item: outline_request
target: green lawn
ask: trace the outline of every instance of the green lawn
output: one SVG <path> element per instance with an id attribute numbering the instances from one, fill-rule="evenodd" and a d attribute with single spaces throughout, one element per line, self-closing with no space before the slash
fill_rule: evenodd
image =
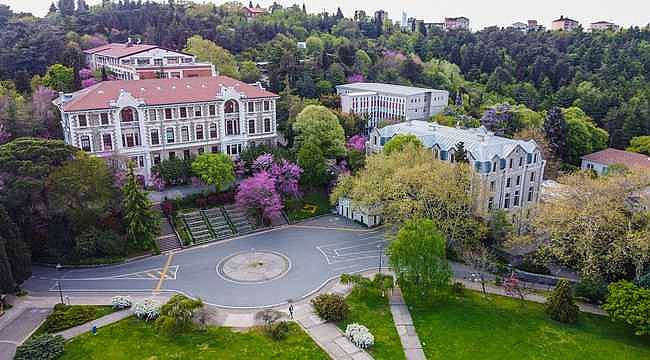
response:
<path id="1" fill-rule="evenodd" d="M 362 295 L 360 291 L 354 290 L 346 299 L 350 309 L 349 317 L 343 322 L 338 324 L 339 328 L 344 332 L 348 324 L 356 322 L 367 327 L 375 338 L 375 345 L 369 349 L 369 353 L 377 360 L 385 359 L 390 360 L 397 360 L 405 358 L 404 352 L 392 318 L 387 298 L 379 296 L 372 292 Z"/>
<path id="2" fill-rule="evenodd" d="M 115 311 L 110 305 L 59 305 L 61 304 L 55 306 L 53 312 L 47 317 L 45 321 L 36 331 L 33 335 L 39 335 L 45 333 L 55 333 L 80 325 L 107 315 Z"/>
<path id="3" fill-rule="evenodd" d="M 581 313 L 577 325 L 567 325 L 550 320 L 543 312 L 543 305 L 537 303 L 527 302 L 523 304 L 518 300 L 497 296 L 485 299 L 478 293 L 466 291 L 467 295 L 463 298 L 453 298 L 436 305 L 426 307 L 418 305 L 411 307 L 411 314 L 428 359 L 597 359 L 611 360 L 620 359 L 650 359 L 650 337 L 636 337 L 630 329 L 613 323 L 605 317 Z M 416 304 L 412 296 L 407 296 L 408 304 Z"/>
<path id="4" fill-rule="evenodd" d="M 98 335 L 84 334 L 66 344 L 62 360 L 81 359 L 99 359 L 108 360 L 123 359 L 127 360 L 150 359 L 160 360 L 169 359 L 269 359 L 277 360 L 292 359 L 328 359 L 327 355 L 294 323 L 290 323 L 290 332 L 287 338 L 281 341 L 272 340 L 258 330 L 254 330 L 244 333 L 235 332 L 227 328 L 212 327 L 205 331 L 193 330 L 189 332 L 171 337 L 158 333 L 152 324 L 130 317 L 112 325 L 99 329 Z"/>
<path id="5" fill-rule="evenodd" d="M 295 200 L 287 201 L 286 207 L 289 220 L 293 222 L 302 220 L 321 215 L 330 213 L 331 206 L 329 202 L 329 197 L 325 189 L 317 189 L 308 193 L 307 193 L 299 200 Z"/>

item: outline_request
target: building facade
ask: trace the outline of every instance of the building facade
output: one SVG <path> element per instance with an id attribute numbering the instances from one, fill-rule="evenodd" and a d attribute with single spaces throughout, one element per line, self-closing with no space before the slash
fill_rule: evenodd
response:
<path id="1" fill-rule="evenodd" d="M 198 78 L 105 81 L 74 93 L 62 94 L 53 102 L 61 111 L 61 123 L 66 143 L 77 147 L 91 154 L 105 158 L 114 166 L 123 168 L 128 160 L 133 161 L 139 174 L 148 182 L 151 176 L 152 167 L 166 159 L 179 157 L 187 159 L 206 152 L 223 153 L 236 157 L 244 149 L 250 145 L 265 144 L 274 145 L 276 137 L 276 100 L 279 96 L 265 90 L 260 86 L 246 84 L 224 76 Z"/>
<path id="2" fill-rule="evenodd" d="M 130 41 L 125 44 L 113 43 L 86 50 L 84 50 L 87 66 L 92 70 L 105 70 L 107 74 L 118 80 L 131 80 L 165 78 L 183 78 L 216 76 L 217 74 L 213 64 L 197 62 L 195 56 L 181 52 L 165 49 L 155 45 L 134 44 Z"/>
<path id="3" fill-rule="evenodd" d="M 445 18 L 445 29 L 448 30 L 470 30 L 470 22 L 469 18 L 465 17 L 453 17 L 449 18 Z"/>
<path id="4" fill-rule="evenodd" d="M 341 98 L 341 110 L 345 113 L 355 113 L 368 118 L 367 129 L 377 128 L 381 120 L 404 121 L 426 119 L 441 112 L 448 106 L 449 94 L 446 90 L 437 90 L 378 83 L 352 83 L 337 86 L 337 92 Z"/>
<path id="5" fill-rule="evenodd" d="M 556 31 L 572 31 L 576 29 L 580 26 L 579 22 L 575 20 L 561 16 L 560 18 L 553 21 L 551 25 L 551 30 Z"/>
<path id="6" fill-rule="evenodd" d="M 349 219 L 353 221 L 361 223 L 368 227 L 374 227 L 380 225 L 382 221 L 381 215 L 378 209 L 371 210 L 359 208 L 358 206 L 354 206 L 351 200 L 343 197 L 338 200 L 337 205 L 337 214 L 341 216 Z"/>
<path id="7" fill-rule="evenodd" d="M 615 165 L 621 165 L 631 169 L 639 169 L 647 171 L 650 171 L 650 156 L 642 154 L 615 149 L 609 148 L 581 157 L 581 168 L 584 170 L 592 170 L 599 175 L 606 174 L 610 166 Z"/>
<path id="8" fill-rule="evenodd" d="M 476 213 L 485 215 L 494 210 L 504 210 L 514 214 L 538 202 L 546 162 L 543 158 L 541 150 L 535 141 L 514 140 L 496 136 L 483 127 L 468 129 L 454 128 L 423 121 L 411 121 L 372 130 L 367 145 L 367 151 L 372 153 L 381 151 L 385 143 L 398 134 L 411 134 L 417 136 L 426 148 L 431 150 L 434 159 L 451 163 L 455 162 L 455 149 L 461 141 L 467 153 L 467 159 L 477 178 L 478 189 L 475 204 Z"/>
<path id="9" fill-rule="evenodd" d="M 605 21 L 599 21 L 590 24 L 590 29 L 592 32 L 595 31 L 604 31 L 609 30 L 613 31 L 617 31 L 621 28 L 616 24 L 611 22 Z"/>

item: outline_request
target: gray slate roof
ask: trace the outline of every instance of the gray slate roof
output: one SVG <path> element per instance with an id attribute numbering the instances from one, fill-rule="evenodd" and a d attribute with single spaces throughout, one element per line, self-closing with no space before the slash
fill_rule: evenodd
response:
<path id="1" fill-rule="evenodd" d="M 448 151 L 455 147 L 459 142 L 463 142 L 465 148 L 471 155 L 474 161 L 493 161 L 495 157 L 502 158 L 506 158 L 518 145 L 528 153 L 532 153 L 538 146 L 534 140 L 525 141 L 521 140 L 515 140 L 497 136 L 490 132 L 484 127 L 464 129 L 443 126 L 436 123 L 417 120 L 405 122 L 387 126 L 378 130 L 382 138 L 391 138 L 398 134 L 412 134 L 418 137 L 427 148 L 432 148 L 437 145 L 442 151 Z"/>

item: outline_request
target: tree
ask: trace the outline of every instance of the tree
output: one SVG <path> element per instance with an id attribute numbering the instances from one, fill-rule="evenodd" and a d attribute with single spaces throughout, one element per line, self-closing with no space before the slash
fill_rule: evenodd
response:
<path id="1" fill-rule="evenodd" d="M 451 270 L 446 258 L 446 243 L 444 235 L 435 227 L 433 221 L 426 219 L 413 219 L 405 222 L 398 232 L 395 238 L 389 245 L 388 252 L 391 266 L 395 271 L 398 283 L 403 290 L 416 294 L 419 298 L 430 300 L 447 290 L 451 277 Z"/>
<path id="2" fill-rule="evenodd" d="M 544 171 L 544 177 L 548 179 L 556 179 L 559 175 L 561 164 L 561 160 L 554 152 L 550 143 L 542 129 L 534 128 L 526 128 L 515 134 L 513 139 L 523 140 L 525 141 L 534 140 L 541 149 L 542 156 L 546 163 Z"/>
<path id="3" fill-rule="evenodd" d="M 576 166 L 580 165 L 580 161 L 581 156 L 595 152 L 606 148 L 608 143 L 608 133 L 597 127 L 593 122 L 580 108 L 573 107 L 563 110 L 564 118 L 566 119 L 567 131 L 568 151 L 566 161 Z"/>
<path id="4" fill-rule="evenodd" d="M 159 224 L 159 219 L 156 214 L 151 208 L 152 205 L 147 196 L 147 192 L 141 189 L 138 184 L 134 171 L 133 164 L 129 162 L 127 181 L 123 189 L 123 202 L 124 220 L 126 228 L 127 239 L 132 247 L 138 249 L 150 249 L 157 250 L 157 245 L 156 240 L 159 234 L 160 229 Z"/>
<path id="5" fill-rule="evenodd" d="M 465 149 L 464 142 L 460 141 L 462 142 L 457 143 L 455 147 L 454 148 L 454 160 L 455 162 L 464 163 L 469 163 L 469 160 L 467 154 L 467 150 Z"/>
<path id="6" fill-rule="evenodd" d="M 239 185 L 235 197 L 235 202 L 238 207 L 244 209 L 250 214 L 254 216 L 260 223 L 277 219 L 281 216 L 281 211 L 283 207 L 281 198 L 276 189 L 276 181 L 265 171 L 259 171 L 252 176 L 243 180 Z"/>
<path id="7" fill-rule="evenodd" d="M 261 79 L 261 73 L 254 61 L 241 61 L 239 68 L 240 78 L 243 82 L 250 83 L 255 83 Z"/>
<path id="8" fill-rule="evenodd" d="M 545 306 L 545 312 L 554 320 L 565 323 L 575 323 L 578 317 L 579 309 L 574 300 L 570 283 L 565 279 L 560 279 L 556 285 L 554 290 L 547 299 Z"/>
<path id="9" fill-rule="evenodd" d="M 158 164 L 153 167 L 152 171 L 158 174 L 161 180 L 167 185 L 171 185 L 188 184 L 193 175 L 192 164 L 192 159 L 181 159 L 176 157 L 163 160 Z"/>
<path id="10" fill-rule="evenodd" d="M 625 323 L 633 327 L 637 336 L 646 335 L 650 334 L 650 289 L 639 288 L 632 283 L 627 281 L 619 281 L 608 286 L 609 293 L 606 302 L 603 307 L 607 312 L 612 320 Z"/>
<path id="11" fill-rule="evenodd" d="M 301 146 L 298 152 L 297 161 L 300 167 L 304 170 L 301 179 L 304 184 L 314 187 L 319 186 L 327 182 L 328 178 L 327 167 L 326 160 L 320 148 L 312 143 L 308 142 Z"/>
<path id="12" fill-rule="evenodd" d="M 550 144 L 551 150 L 560 158 L 566 161 L 569 157 L 568 131 L 568 127 L 562 111 L 560 108 L 554 107 L 548 111 L 544 124 L 544 132 Z"/>
<path id="13" fill-rule="evenodd" d="M 75 86 L 75 82 L 74 69 L 70 67 L 65 66 L 61 64 L 54 64 L 49 66 L 45 75 L 43 78 L 43 85 L 57 91 L 69 92 L 73 91 Z"/>
<path id="14" fill-rule="evenodd" d="M 240 76 L 236 61 L 233 55 L 227 50 L 219 46 L 213 42 L 197 35 L 188 38 L 184 51 L 197 57 L 197 60 L 207 62 L 214 64 L 218 72 L 223 75 L 238 78 Z"/>
<path id="15" fill-rule="evenodd" d="M 625 150 L 638 153 L 648 155 L 650 156 L 650 135 L 646 136 L 641 136 L 635 137 L 630 140 L 630 146 Z"/>
<path id="16" fill-rule="evenodd" d="M 66 16 L 70 16 L 74 14 L 75 9 L 75 5 L 74 0 L 59 0 L 58 5 L 59 10 L 62 15 Z"/>
<path id="17" fill-rule="evenodd" d="M 202 181 L 208 184 L 214 185 L 218 191 L 222 190 L 231 185 L 235 179 L 233 163 L 231 159 L 226 155 L 221 153 L 200 154 L 192 163 L 191 167 L 194 172 L 200 177 Z"/>
<path id="18" fill-rule="evenodd" d="M 343 128 L 341 127 L 335 114 L 324 106 L 308 105 L 298 115 L 292 129 L 296 132 L 295 143 L 295 147 L 299 148 L 305 144 L 310 143 L 316 145 L 322 152 L 325 157 L 332 158 L 345 155 L 345 137 Z"/>
<path id="19" fill-rule="evenodd" d="M 31 276 L 31 261 L 28 247 L 21 238 L 17 227 L 9 217 L 4 207 L 0 203 L 0 225 L 3 229 L 0 235 L 0 270 L 2 270 L 0 277 L 0 292 L 7 293 L 15 292 L 16 288 Z"/>
<path id="20" fill-rule="evenodd" d="M 422 142 L 415 135 L 411 134 L 398 134 L 385 143 L 383 149 L 383 153 L 389 156 L 393 153 L 402 151 L 410 147 L 419 148 L 423 148 Z"/>
<path id="21" fill-rule="evenodd" d="M 192 319 L 196 311 L 204 305 L 200 299 L 195 300 L 187 297 L 181 294 L 174 294 L 160 309 L 160 314 L 156 321 L 156 326 L 168 335 L 177 335 L 190 328 L 192 324 Z"/>

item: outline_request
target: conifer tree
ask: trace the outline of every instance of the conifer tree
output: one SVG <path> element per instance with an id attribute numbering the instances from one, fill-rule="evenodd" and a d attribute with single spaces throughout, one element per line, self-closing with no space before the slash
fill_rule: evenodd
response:
<path id="1" fill-rule="evenodd" d="M 560 279 L 551 295 L 548 297 L 545 310 L 548 315 L 555 320 L 565 323 L 575 323 L 577 320 L 579 310 L 577 305 L 575 304 L 570 283 L 565 279 Z"/>
<path id="2" fill-rule="evenodd" d="M 127 232 L 127 239 L 131 246 L 140 249 L 148 249 L 157 250 L 156 239 L 159 233 L 159 219 L 151 208 L 151 203 L 147 196 L 147 192 L 141 189 L 138 184 L 134 173 L 133 164 L 129 163 L 127 181 L 123 189 L 123 197 L 124 219 Z"/>
<path id="3" fill-rule="evenodd" d="M 9 216 L 4 207 L 0 206 L 0 229 L 3 229 L 0 233 L 0 257 L 0 272 L 4 273 L 7 267 L 9 270 L 9 274 L 0 276 L 0 290 L 10 292 L 31 276 L 31 261 L 29 249 L 21 238 L 17 227 Z M 7 289 L 7 287 L 13 287 L 13 289 Z M 2 258 L 5 257 L 6 261 Z"/>
<path id="4" fill-rule="evenodd" d="M 544 131 L 547 138 L 550 143 L 552 149 L 556 155 L 566 161 L 568 154 L 568 141 L 567 137 L 568 133 L 568 127 L 562 111 L 560 108 L 554 107 L 548 111 L 544 124 Z"/>

